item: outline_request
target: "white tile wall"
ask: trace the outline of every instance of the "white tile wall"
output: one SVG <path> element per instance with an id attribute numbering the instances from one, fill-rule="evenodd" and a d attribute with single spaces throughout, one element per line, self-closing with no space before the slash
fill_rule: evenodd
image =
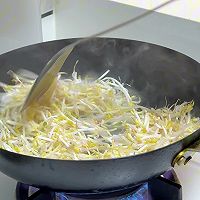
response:
<path id="1" fill-rule="evenodd" d="M 56 37 L 57 39 L 64 38 L 88 36 L 99 31 L 131 18 L 144 11 L 143 9 L 132 6 L 117 3 L 112 1 L 104 0 L 55 0 L 55 17 Z M 200 33 L 200 25 L 199 23 L 171 16 L 158 13 L 155 13 L 131 25 L 122 28 L 106 35 L 106 36 L 127 38 L 145 41 L 165 46 L 179 51 L 194 58 L 195 59 L 200 61 L 199 51 L 200 53 L 200 41 L 199 37 Z"/>
<path id="2" fill-rule="evenodd" d="M 16 0 L 18 1 L 10 0 L 0 0 L 0 53 L 1 53 L 17 48 L 31 44 L 41 42 L 42 40 L 42 34 L 40 14 L 39 0 Z"/>

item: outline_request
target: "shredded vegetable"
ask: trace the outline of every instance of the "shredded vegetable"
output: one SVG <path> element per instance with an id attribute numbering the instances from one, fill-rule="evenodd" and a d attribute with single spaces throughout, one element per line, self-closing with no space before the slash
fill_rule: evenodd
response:
<path id="1" fill-rule="evenodd" d="M 119 81 L 106 75 L 110 72 L 106 71 L 102 76 L 95 80 L 81 79 L 75 70 L 72 74 L 72 78 L 63 78 L 64 73 L 60 73 L 57 80 L 55 89 L 47 105 L 40 99 L 26 111 L 26 115 L 22 115 L 20 111 L 24 101 L 34 81 L 19 75 L 11 73 L 15 84 L 11 85 L 1 83 L 1 87 L 6 91 L 2 94 L 0 105 L 0 148 L 13 152 L 37 157 L 57 159 L 83 160 L 92 159 L 100 159 L 115 158 L 133 155 L 143 153 L 157 149 L 175 142 L 191 134 L 200 127 L 200 122 L 199 118 L 191 117 L 191 111 L 193 110 L 194 102 L 185 102 L 181 104 L 177 103 L 170 107 L 166 106 L 158 109 L 142 107 L 137 96 L 131 96 L 127 88 Z"/>

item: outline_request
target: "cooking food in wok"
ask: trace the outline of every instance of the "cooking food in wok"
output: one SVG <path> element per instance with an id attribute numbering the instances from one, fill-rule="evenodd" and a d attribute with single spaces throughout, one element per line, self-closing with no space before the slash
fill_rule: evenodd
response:
<path id="1" fill-rule="evenodd" d="M 166 106 L 161 108 L 148 108 L 140 105 L 140 98 L 130 86 L 114 78 L 109 76 L 109 70 L 104 73 L 98 78 L 88 77 L 83 78 L 76 72 L 75 68 L 70 78 L 66 73 L 60 73 L 53 87 L 33 105 L 29 107 L 25 114 L 21 114 L 21 108 L 30 89 L 34 81 L 23 76 L 10 72 L 14 85 L 0 83 L 5 92 L 2 96 L 1 100 L 0 121 L 0 130 L 1 134 L 0 147 L 6 150 L 22 154 L 45 158 L 76 160 L 99 159 L 116 158 L 134 155 L 154 150 L 168 145 L 184 138 L 200 128 L 200 122 L 199 118 L 193 117 L 191 113 L 194 105 L 194 101 L 180 103 L 179 101 L 169 106 L 166 101 Z"/>
<path id="2" fill-rule="evenodd" d="M 79 115 L 83 117 L 84 111 L 93 115 L 101 111 L 89 104 L 88 96 L 95 100 L 95 96 L 88 93 L 87 99 L 85 92 L 82 98 L 82 103 L 75 98 L 72 102 L 73 92 L 69 93 L 70 101 L 63 102 L 59 100 L 59 104 L 52 108 L 56 95 L 62 97 L 64 88 L 68 89 L 67 84 L 74 83 L 77 71 L 77 83 L 81 79 L 83 84 L 90 85 L 89 90 L 96 84 L 109 87 L 111 91 L 116 92 L 117 98 L 113 98 L 113 110 L 117 110 L 119 104 L 121 108 L 130 108 L 137 113 L 144 124 L 144 116 L 149 116 L 149 129 L 153 128 L 150 122 L 151 114 L 158 116 L 161 110 L 166 110 L 165 115 L 169 114 L 173 116 L 175 112 L 179 117 L 170 120 L 176 122 L 187 120 L 197 125 L 197 130 L 190 134 L 188 126 L 182 127 L 177 143 L 176 138 L 163 131 L 146 133 L 142 128 L 138 138 L 131 135 L 134 139 L 135 144 L 143 144 L 148 141 L 148 149 L 138 152 L 142 147 L 135 148 L 131 153 L 136 155 L 126 156 L 123 148 L 112 151 L 113 155 L 103 160 L 102 154 L 106 148 L 94 151 L 91 157 L 86 153 L 74 161 L 75 157 L 60 157 L 55 154 L 50 158 L 42 148 L 46 148 L 40 143 L 49 144 L 44 139 L 46 135 L 39 139 L 40 146 L 32 148 L 39 150 L 44 155 L 36 155 L 26 148 L 26 152 L 15 151 L 1 133 L 1 142 L 10 146 L 0 148 L 0 171 L 20 182 L 36 186 L 59 190 L 89 193 L 117 189 L 143 183 L 154 177 L 162 174 L 172 167 L 172 163 L 176 161 L 176 157 L 200 139 L 200 130 L 198 126 L 198 120 L 200 104 L 200 64 L 191 58 L 176 51 L 160 46 L 140 41 L 112 38 L 97 38 L 82 45 L 78 45 L 66 61 L 62 69 L 67 74 L 60 74 L 57 87 L 51 98 L 39 99 L 32 107 L 34 112 L 27 112 L 23 119 L 23 127 L 28 125 L 37 116 L 43 117 L 39 111 L 46 111 L 45 118 L 55 112 L 59 114 L 56 109 L 62 105 L 70 107 L 70 103 L 81 108 Z M 66 39 L 42 43 L 25 47 L 0 55 L 0 80 L 4 89 L 8 90 L 2 100 L 1 112 L 8 109 L 10 99 L 8 94 L 13 94 L 18 90 L 20 95 L 13 100 L 13 116 L 7 118 L 11 121 L 19 121 L 21 114 L 17 115 L 14 107 L 20 107 L 34 80 L 27 80 L 17 71 L 21 68 L 39 74 L 45 65 L 59 50 L 78 39 Z M 111 134 L 115 135 L 113 140 L 123 147 L 124 142 L 130 141 L 121 136 L 130 137 L 126 134 L 131 132 L 120 119 L 120 114 L 116 113 L 105 117 L 115 119 L 110 125 Z M 81 119 L 72 109 L 67 111 L 67 118 L 60 113 L 61 117 L 56 123 L 63 130 L 71 124 L 69 113 L 75 118 Z M 154 143 L 154 139 L 144 139 L 152 134 L 160 135 L 167 143 Z M 110 144 L 104 132 L 98 132 L 100 139 L 94 141 Z M 116 80 L 127 90 L 133 105 L 128 104 L 127 98 Z M 13 132 L 11 140 L 16 137 L 18 142 L 24 136 L 24 132 L 17 133 Z M 127 119 L 134 120 L 138 119 L 134 114 L 131 119 L 126 117 L 126 124 L 138 124 Z M 90 129 L 84 131 L 81 136 L 88 136 L 95 132 Z M 10 76 L 5 74 L 10 70 L 18 74 L 10 73 L 15 83 L 10 84 Z M 77 89 L 78 83 L 70 85 L 71 89 Z M 47 122 L 43 122 L 42 134 L 46 128 Z M 102 91 L 96 90 L 94 94 L 99 97 Z M 63 140 L 70 147 L 75 147 L 67 140 Z M 59 144 L 66 149 L 66 145 L 58 139 Z M 154 144 L 162 145 L 153 151 Z M 173 130 L 178 132 L 179 126 L 173 126 Z M 27 138 L 27 131 L 24 138 L 31 144 L 31 140 Z M 44 106 L 34 109 L 37 103 Z M 68 131 L 64 131 L 59 134 L 63 137 Z M 126 111 L 127 116 L 133 115 L 130 111 Z M 79 61 L 74 71 L 74 65 L 78 59 Z M 122 128 L 127 128 L 128 132 L 122 132 Z M 33 135 L 37 138 L 38 128 Z M 115 122 L 117 131 L 112 128 Z M 98 119 L 94 124 L 100 125 Z M 81 125 L 78 121 L 74 127 Z M 93 105 L 100 107 L 99 102 Z M 141 142 L 137 141 L 142 135 Z M 109 99 L 109 95 L 102 94 Z M 104 101 L 106 105 L 111 101 Z M 164 128 L 166 122 L 162 120 Z M 12 128 L 16 126 L 7 124 Z M 116 152 L 121 151 L 121 156 Z M 55 129 L 53 133 L 59 133 Z M 62 152 L 62 156 L 68 155 Z M 81 156 L 76 152 L 75 156 Z M 118 126 L 117 122 L 123 125 Z M 23 145 L 18 145 L 21 149 Z M 51 119 L 56 120 L 56 117 Z"/>

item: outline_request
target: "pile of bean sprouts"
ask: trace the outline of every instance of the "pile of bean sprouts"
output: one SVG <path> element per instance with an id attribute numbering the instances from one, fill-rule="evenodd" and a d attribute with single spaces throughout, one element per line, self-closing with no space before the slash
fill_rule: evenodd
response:
<path id="1" fill-rule="evenodd" d="M 200 127 L 200 122 L 199 118 L 191 117 L 191 111 L 193 110 L 194 102 L 185 102 L 181 104 L 176 103 L 170 107 L 168 106 L 158 109 L 142 107 L 137 96 L 130 96 L 128 89 L 119 81 L 111 77 L 107 76 L 109 70 L 96 80 L 87 79 L 83 79 L 74 71 L 71 78 L 63 78 L 63 73 L 59 74 L 53 94 L 49 97 L 49 101 L 48 105 L 42 103 L 38 100 L 33 106 L 31 106 L 25 115 L 21 114 L 21 108 L 34 81 L 19 75 L 12 73 L 13 80 L 15 84 L 11 85 L 0 83 L 5 92 L 1 97 L 0 108 L 0 148 L 13 152 L 37 157 L 57 159 L 79 160 L 115 158 L 133 155 L 148 152 L 157 149 L 175 142 L 191 134 Z"/>

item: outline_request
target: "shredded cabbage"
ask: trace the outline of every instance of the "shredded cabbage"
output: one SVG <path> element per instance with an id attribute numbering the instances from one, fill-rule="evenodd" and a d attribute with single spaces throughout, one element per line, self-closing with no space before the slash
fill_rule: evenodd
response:
<path id="1" fill-rule="evenodd" d="M 159 109 L 150 108 L 146 108 L 140 105 L 137 96 L 130 96 L 129 92 L 121 82 L 111 77 L 107 77 L 109 70 L 96 80 L 82 79 L 74 70 L 71 79 L 62 77 L 64 73 L 60 73 L 56 82 L 56 86 L 52 95 L 44 100 L 42 97 L 22 115 L 20 111 L 24 101 L 34 82 L 33 80 L 11 73 L 15 84 L 11 85 L 1 83 L 0 86 L 6 91 L 2 95 L 0 104 L 1 108 L 0 113 L 0 148 L 13 152 L 37 157 L 59 159 L 81 160 L 90 159 L 100 159 L 115 158 L 133 155 L 148 152 L 170 144 L 182 139 L 200 128 L 200 122 L 199 118 L 192 117 L 191 112 L 195 102 L 185 102 L 181 104 L 177 103 L 170 107 L 167 106 Z"/>

